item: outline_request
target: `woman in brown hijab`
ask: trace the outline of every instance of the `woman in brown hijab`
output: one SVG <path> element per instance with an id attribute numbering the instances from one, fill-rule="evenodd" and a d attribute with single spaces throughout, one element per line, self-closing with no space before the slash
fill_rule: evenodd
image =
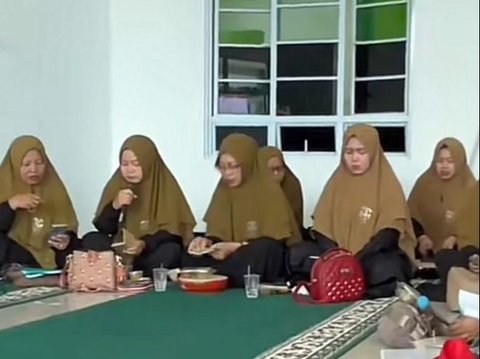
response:
<path id="1" fill-rule="evenodd" d="M 50 161 L 40 140 L 32 136 L 22 136 L 13 141 L 0 167 L 0 266 L 5 264 L 16 263 L 29 267 L 39 267 L 47 269 L 62 268 L 65 263 L 65 257 L 77 247 L 78 242 L 76 233 L 78 228 L 77 218 L 72 203 L 64 185 Z"/>
<path id="2" fill-rule="evenodd" d="M 455 239 L 458 249 L 451 249 L 447 248 L 441 249 L 435 254 L 435 262 L 440 280 L 440 284 L 437 285 L 428 283 L 423 284 L 418 288 L 421 293 L 427 296 L 434 301 L 440 301 L 444 302 L 446 299 L 446 288 L 448 273 L 452 267 L 472 268 L 472 256 L 479 254 L 479 183 L 478 181 L 464 191 L 462 197 L 463 201 L 458 210 L 455 214 L 455 218 L 450 228 L 449 235 Z"/>
<path id="3" fill-rule="evenodd" d="M 281 188 L 272 178 L 267 167 L 258 162 L 258 146 L 254 138 L 241 134 L 232 134 L 223 140 L 216 163 L 222 177 L 214 193 L 205 217 L 207 228 L 206 237 L 195 238 L 189 245 L 189 255 L 185 257 L 184 266 L 206 265 L 215 267 L 218 272 L 228 276 L 232 286 L 243 286 L 243 277 L 249 266 L 252 273 L 260 274 L 262 282 L 274 282 L 283 279 L 285 266 L 285 247 L 302 240 L 291 208 Z M 211 252 L 205 255 L 197 255 L 209 248 Z"/>
<path id="4" fill-rule="evenodd" d="M 437 144 L 431 165 L 418 179 L 411 193 L 408 201 L 416 236 L 418 240 L 418 257 L 424 258 L 433 256 L 433 253 L 443 248 L 452 249 L 457 244 L 456 239 L 452 234 L 452 225 L 464 199 L 465 194 L 471 186 L 475 183 L 475 179 L 467 163 L 465 148 L 456 138 L 444 138 Z"/>
<path id="5" fill-rule="evenodd" d="M 312 234 L 327 247 L 333 243 L 352 252 L 358 256 L 363 266 L 369 290 L 369 296 L 373 297 L 393 295 L 396 282 L 409 280 L 413 274 L 412 262 L 415 243 L 413 231 L 405 197 L 401 186 L 383 152 L 376 129 L 367 125 L 356 125 L 349 128 L 345 137 L 341 163 L 327 183 L 315 210 Z"/>
<path id="6" fill-rule="evenodd" d="M 303 199 L 302 188 L 299 180 L 291 170 L 286 163 L 282 152 L 275 147 L 271 146 L 260 148 L 258 155 L 261 163 L 269 168 L 275 181 L 279 183 L 294 213 L 297 223 L 302 230 L 303 228 Z"/>
<path id="7" fill-rule="evenodd" d="M 89 233 L 83 239 L 85 248 L 98 251 L 110 249 L 114 236 L 124 229 L 135 238 L 135 248 L 125 248 L 129 252 L 133 251 L 135 258 L 133 265 L 135 269 L 143 270 L 147 275 L 151 275 L 152 269 L 162 266 L 166 268 L 179 267 L 183 243 L 188 243 L 193 237 L 193 229 L 196 224 L 192 212 L 178 183 L 162 159 L 155 145 L 149 138 L 139 135 L 135 135 L 128 138 L 121 147 L 119 158 L 119 166 L 105 187 L 93 223 L 99 232 Z"/>

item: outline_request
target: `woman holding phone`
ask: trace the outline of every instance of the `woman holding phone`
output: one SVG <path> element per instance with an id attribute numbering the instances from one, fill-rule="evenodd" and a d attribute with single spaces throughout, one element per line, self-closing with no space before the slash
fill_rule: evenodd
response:
<path id="1" fill-rule="evenodd" d="M 13 141 L 0 166 L 0 266 L 7 264 L 15 263 L 30 267 L 40 267 L 45 269 L 62 268 L 65 264 L 65 258 L 77 247 L 78 241 L 77 237 L 78 221 L 71 200 L 63 183 L 49 159 L 41 141 L 33 136 L 22 136 Z"/>

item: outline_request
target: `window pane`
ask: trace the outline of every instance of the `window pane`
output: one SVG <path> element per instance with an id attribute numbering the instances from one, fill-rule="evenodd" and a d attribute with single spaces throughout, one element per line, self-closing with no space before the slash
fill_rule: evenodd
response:
<path id="1" fill-rule="evenodd" d="M 385 3 L 394 1 L 396 0 L 357 0 L 357 4 L 359 5 L 368 4 L 381 3 Z"/>
<path id="2" fill-rule="evenodd" d="M 391 152 L 402 153 L 406 152 L 406 144 L 405 127 L 401 126 L 390 127 L 384 126 L 383 127 L 375 126 L 379 134 L 380 142 L 384 151 L 387 152 Z"/>
<path id="3" fill-rule="evenodd" d="M 406 37 L 407 29 L 407 8 L 406 4 L 399 4 L 401 5 L 384 6 L 358 9 L 357 14 L 357 40 L 360 41 L 381 40 Z"/>
<path id="4" fill-rule="evenodd" d="M 260 147 L 266 146 L 268 143 L 268 128 L 265 126 L 254 127 L 252 126 L 247 127 L 239 126 L 215 126 L 215 149 L 218 150 L 224 138 L 233 133 L 242 133 L 250 136 L 254 138 L 258 143 Z"/>
<path id="5" fill-rule="evenodd" d="M 220 8 L 223 9 L 270 9 L 270 0 L 220 0 Z"/>
<path id="6" fill-rule="evenodd" d="M 220 47 L 219 52 L 219 78 L 224 79 L 268 79 L 270 71 L 270 48 L 242 48 Z"/>
<path id="7" fill-rule="evenodd" d="M 281 146 L 283 151 L 300 152 L 298 151 L 305 152 L 305 151 L 312 152 L 335 152 L 335 127 L 283 127 L 280 129 L 281 137 Z"/>
<path id="8" fill-rule="evenodd" d="M 390 80 L 366 81 L 356 82 L 355 87 L 355 113 L 361 113 L 395 112 L 405 112 L 404 99 L 404 79 L 398 80 Z"/>
<path id="9" fill-rule="evenodd" d="M 378 76 L 393 75 L 401 75 L 405 74 L 406 46 L 406 42 L 401 42 L 397 43 L 392 43 L 369 45 L 356 45 L 356 76 L 359 77 Z"/>
<path id="10" fill-rule="evenodd" d="M 285 4 L 302 4 L 321 3 L 334 3 L 339 1 L 337 0 L 278 0 L 278 4 L 282 5 Z"/>
<path id="11" fill-rule="evenodd" d="M 336 115 L 336 81 L 279 81 L 277 84 L 277 115 Z"/>
<path id="12" fill-rule="evenodd" d="M 334 40 L 338 39 L 339 21 L 339 6 L 333 6 L 331 7 L 319 7 L 297 8 L 283 8 L 279 9 L 278 24 L 279 40 L 284 41 L 328 40 Z"/>
<path id="13" fill-rule="evenodd" d="M 277 55 L 278 59 L 277 68 L 277 76 L 282 77 L 322 76 L 336 76 L 337 72 L 337 44 L 294 44 L 290 45 L 279 45 L 277 48 Z"/>
<path id="14" fill-rule="evenodd" d="M 270 42 L 270 13 L 220 13 L 220 29 L 219 40 L 221 44 L 245 44 L 258 45 L 265 44 Z"/>
<path id="15" fill-rule="evenodd" d="M 270 88 L 269 84 L 241 83 L 233 83 L 219 83 L 219 89 L 218 112 L 222 114 L 269 114 L 269 94 Z"/>

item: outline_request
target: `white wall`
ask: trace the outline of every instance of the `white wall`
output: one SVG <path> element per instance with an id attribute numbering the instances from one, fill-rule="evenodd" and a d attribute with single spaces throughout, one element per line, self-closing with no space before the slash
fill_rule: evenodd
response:
<path id="1" fill-rule="evenodd" d="M 3 156 L 14 137 L 24 134 L 34 134 L 42 139 L 52 160 L 69 190 L 84 230 L 88 227 L 105 178 L 110 170 L 111 136 L 109 93 L 109 0 L 0 0 L 0 156 Z"/>
<path id="2" fill-rule="evenodd" d="M 206 38 L 206 0 L 0 0 L 0 152 L 4 151 L 13 137 L 24 132 L 35 133 L 44 139 L 51 155 L 71 191 L 84 228 L 88 228 L 101 188 L 117 164 L 119 146 L 126 137 L 135 133 L 143 133 L 152 137 L 183 188 L 200 223 L 199 229 L 204 228 L 201 220 L 217 180 L 217 174 L 213 167 L 214 159 L 204 157 L 204 139 L 206 107 Z M 411 111 L 410 137 L 413 156 L 391 156 L 391 160 L 406 190 L 410 190 L 416 177 L 430 161 L 435 142 L 447 135 L 458 136 L 471 152 L 478 136 L 478 68 L 479 64 L 478 13 L 478 0 L 414 0 L 413 47 L 409 103 Z M 306 198 L 306 214 L 310 214 L 325 182 L 339 161 L 335 155 L 291 155 L 286 159 L 302 180 Z M 77 161 L 72 157 L 75 153 L 80 155 Z M 475 169 L 478 176 L 478 154 Z"/>
<path id="3" fill-rule="evenodd" d="M 125 137 L 135 132 L 144 132 L 156 140 L 166 160 L 182 185 L 199 221 L 204 213 L 217 178 L 213 167 L 214 158 L 204 159 L 205 86 L 206 50 L 205 1 L 191 0 L 163 1 L 137 0 L 114 0 L 112 4 L 112 62 L 113 160 L 116 159 L 118 146 Z M 478 23 L 478 0 L 415 0 L 414 5 L 410 94 L 411 123 L 409 132 L 413 156 L 391 156 L 391 161 L 408 193 L 416 177 L 430 162 L 434 144 L 444 136 L 456 136 L 464 142 L 468 150 L 472 150 L 478 134 L 478 70 L 479 62 Z M 289 155 L 288 162 L 303 182 L 306 200 L 306 214 L 310 214 L 326 181 L 338 162 L 338 157 L 333 155 Z M 475 169 L 478 175 L 478 161 Z"/>

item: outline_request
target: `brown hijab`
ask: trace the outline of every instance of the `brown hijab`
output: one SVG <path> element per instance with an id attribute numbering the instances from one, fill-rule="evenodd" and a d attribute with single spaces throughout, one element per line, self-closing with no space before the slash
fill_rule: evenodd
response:
<path id="1" fill-rule="evenodd" d="M 412 217 L 421 224 L 425 232 L 433 241 L 435 250 L 441 249 L 443 242 L 452 232 L 452 226 L 455 216 L 462 206 L 467 189 L 475 184 L 475 179 L 467 163 L 466 153 L 464 147 L 461 142 L 453 138 L 444 138 L 437 144 L 430 167 L 419 177 L 410 195 L 408 202 Z M 456 173 L 452 179 L 445 181 L 439 178 L 436 171 L 436 162 L 440 152 L 444 147 L 451 152 L 455 165 Z"/>
<path id="2" fill-rule="evenodd" d="M 303 199 L 302 188 L 300 182 L 293 172 L 290 169 L 286 163 L 282 152 L 275 147 L 268 146 L 260 149 L 258 154 L 261 165 L 267 166 L 270 159 L 276 157 L 280 159 L 285 168 L 285 175 L 283 180 L 280 185 L 294 213 L 295 218 L 299 227 L 303 226 Z"/>
<path id="3" fill-rule="evenodd" d="M 161 230 L 165 230 L 171 234 L 180 236 L 186 244 L 193 238 L 193 229 L 196 224 L 194 217 L 182 191 L 176 180 L 162 159 L 154 143 L 147 136 L 135 135 L 128 138 L 121 147 L 120 158 L 124 150 L 128 149 L 134 152 L 141 165 L 143 173 L 143 180 L 138 184 L 128 184 L 123 178 L 119 167 L 115 172 L 105 187 L 97 209 L 96 218 L 99 216 L 104 207 L 112 202 L 120 190 L 130 188 L 138 196 L 125 211 L 125 228 L 139 239 L 144 236 L 156 233 Z"/>
<path id="4" fill-rule="evenodd" d="M 292 211 L 284 194 L 279 185 L 272 179 L 268 169 L 258 163 L 258 146 L 254 138 L 241 134 L 232 134 L 225 138 L 221 145 L 218 158 L 226 152 L 236 159 L 241 167 L 243 180 L 241 186 L 236 188 L 227 188 L 220 179 L 204 219 L 207 224 L 207 235 L 215 237 L 227 242 L 242 242 L 261 237 L 267 237 L 279 240 L 286 240 L 288 245 L 302 240 Z"/>
<path id="5" fill-rule="evenodd" d="M 0 166 L 0 203 L 7 201 L 15 195 L 25 193 L 33 193 L 39 196 L 43 202 L 33 213 L 26 210 L 17 210 L 14 222 L 7 236 L 15 241 L 31 253 L 42 268 L 51 269 L 56 267 L 55 254 L 48 244 L 49 237 L 52 231 L 52 225 L 59 224 L 65 224 L 73 233 L 78 231 L 78 221 L 71 200 L 63 183 L 50 161 L 40 140 L 32 136 L 23 136 L 14 140 Z M 20 168 L 24 157 L 30 150 L 37 150 L 43 158 L 46 166 L 44 179 L 37 185 L 29 186 L 20 179 Z"/>
<path id="6" fill-rule="evenodd" d="M 472 246 L 479 247 L 479 182 L 477 181 L 467 192 L 464 196 L 465 200 L 464 204 L 461 208 L 456 217 L 453 233 L 457 238 L 457 241 L 460 248 L 467 246 Z"/>
<path id="7" fill-rule="evenodd" d="M 413 259 L 415 246 L 413 231 L 406 201 L 402 188 L 381 147 L 377 131 L 373 127 L 366 125 L 356 125 L 349 128 L 345 137 L 344 148 L 352 137 L 356 137 L 365 147 L 370 159 L 370 167 L 367 172 L 362 175 L 352 175 L 343 162 L 343 152 L 341 163 L 329 180 L 320 198 L 315 211 L 313 229 L 335 241 L 342 247 L 356 253 L 362 249 L 378 231 L 387 228 L 397 229 L 401 234 L 399 246 Z"/>

